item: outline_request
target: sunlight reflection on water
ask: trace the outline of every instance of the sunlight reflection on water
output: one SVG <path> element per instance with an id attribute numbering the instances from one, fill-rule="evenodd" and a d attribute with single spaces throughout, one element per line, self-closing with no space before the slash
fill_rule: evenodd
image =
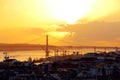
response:
<path id="1" fill-rule="evenodd" d="M 6 52 L 9 54 L 7 55 L 11 57 L 9 58 L 13 58 L 21 61 L 25 61 L 28 60 L 29 56 L 30 57 L 33 59 L 45 58 L 45 51 L 37 50 L 33 50 L 35 51 L 10 51 Z M 83 49 L 79 50 L 75 49 L 76 50 L 67 50 L 67 53 L 72 54 L 74 52 L 79 52 L 79 54 L 84 54 L 90 52 L 94 52 L 94 49 Z M 0 61 L 3 61 L 4 59 L 5 53 L 4 55 L 2 50 L 0 53 Z M 54 51 L 50 51 L 50 55 L 49 53 L 50 56 L 54 56 L 55 51 L 54 53 Z M 97 51 L 105 51 L 102 49 L 97 49 Z M 114 51 L 112 49 L 108 49 L 107 52 L 112 51 Z M 59 52 L 58 55 L 62 55 L 63 53 L 64 52 Z"/>
<path id="2" fill-rule="evenodd" d="M 8 53 L 8 57 L 9 55 L 11 59 L 12 58 L 22 61 L 27 60 L 30 56 L 32 59 L 37 58 L 44 58 L 45 56 L 45 51 L 41 51 L 39 50 L 37 51 L 10 51 L 6 52 Z M 0 61 L 2 61 L 3 60 L 5 55 L 4 56 L 3 52 L 0 52 Z"/>

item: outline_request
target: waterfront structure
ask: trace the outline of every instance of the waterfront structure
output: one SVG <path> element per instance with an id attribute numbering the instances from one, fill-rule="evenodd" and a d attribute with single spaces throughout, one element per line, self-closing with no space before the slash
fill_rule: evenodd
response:
<path id="1" fill-rule="evenodd" d="M 60 60 L 45 62 L 41 64 L 37 64 L 37 65 L 32 61 L 21 62 L 13 59 L 7 59 L 7 60 L 0 63 L 0 80 L 119 80 L 120 78 L 120 54 L 117 53 L 119 52 L 110 52 L 106 53 L 89 53 L 78 58 L 68 58 L 64 60 Z"/>

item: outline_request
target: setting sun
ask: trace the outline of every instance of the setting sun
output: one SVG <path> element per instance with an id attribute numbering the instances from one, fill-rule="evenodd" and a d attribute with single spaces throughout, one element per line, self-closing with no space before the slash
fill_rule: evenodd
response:
<path id="1" fill-rule="evenodd" d="M 53 2 L 53 13 L 56 18 L 60 20 L 62 20 L 67 23 L 73 23 L 79 19 L 81 19 L 85 17 L 89 12 L 90 14 L 90 10 L 91 11 L 94 4 L 95 4 L 95 0 L 91 1 L 92 0 L 83 0 L 85 1 L 81 0 L 68 0 L 70 1 L 66 0 L 52 0 Z"/>
<path id="2" fill-rule="evenodd" d="M 0 43 L 22 43 L 30 41 L 34 39 L 34 38 L 41 37 L 40 39 L 32 42 L 30 43 L 39 43 L 44 44 L 44 40 L 45 34 L 55 37 L 59 39 L 64 39 L 67 41 L 71 40 L 75 43 L 77 43 L 89 45 L 106 45 L 110 44 L 114 45 L 118 45 L 120 44 L 116 43 L 120 41 L 119 33 L 120 35 L 120 29 L 119 25 L 120 17 L 120 1 L 116 0 L 0 0 L 0 34 L 1 38 Z M 54 40 L 50 43 L 53 44 Z M 58 41 L 57 44 L 61 44 Z"/>

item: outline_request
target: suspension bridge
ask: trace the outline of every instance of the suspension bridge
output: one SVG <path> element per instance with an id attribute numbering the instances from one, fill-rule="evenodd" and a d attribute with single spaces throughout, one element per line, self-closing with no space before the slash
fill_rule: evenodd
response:
<path id="1" fill-rule="evenodd" d="M 94 52 L 98 52 L 96 51 L 101 50 L 104 52 L 105 52 L 111 49 L 111 50 L 118 51 L 120 50 L 120 47 L 115 47 L 117 46 L 112 47 L 108 46 L 78 46 L 80 45 L 74 46 L 61 46 L 49 45 L 48 41 L 49 43 L 48 38 L 48 34 L 46 37 L 46 45 L 34 44 L 4 44 L 0 45 L 0 51 L 19 51 L 34 50 L 44 50 L 46 53 L 46 57 L 50 56 L 49 55 L 49 52 L 52 51 L 56 52 L 56 53 L 60 51 L 63 52 L 69 51 L 70 50 L 74 51 L 77 50 L 90 49 Z"/>

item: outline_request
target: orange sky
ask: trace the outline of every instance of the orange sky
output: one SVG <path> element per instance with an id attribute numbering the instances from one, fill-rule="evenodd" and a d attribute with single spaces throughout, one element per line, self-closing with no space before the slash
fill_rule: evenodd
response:
<path id="1" fill-rule="evenodd" d="M 45 35 L 48 34 L 50 35 L 50 44 L 65 45 L 89 45 L 94 46 L 92 45 L 107 46 L 120 46 L 120 42 L 119 44 L 120 38 L 120 1 L 118 0 L 0 0 L 0 43 L 35 43 L 44 44 L 45 42 Z"/>

